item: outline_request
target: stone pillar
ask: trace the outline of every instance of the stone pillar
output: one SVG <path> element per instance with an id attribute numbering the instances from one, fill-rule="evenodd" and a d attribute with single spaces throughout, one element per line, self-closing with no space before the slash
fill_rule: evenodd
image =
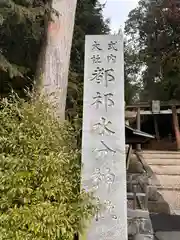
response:
<path id="1" fill-rule="evenodd" d="M 82 188 L 89 192 L 93 191 L 97 201 L 97 211 L 87 231 L 86 240 L 98 240 L 102 239 L 123 240 L 127 240 L 127 201 L 126 178 L 125 140 L 124 81 L 124 76 L 123 39 L 122 35 L 104 35 L 92 36 L 86 36 L 85 55 L 84 93 L 83 126 L 82 151 L 82 161 L 83 165 L 82 172 Z"/>

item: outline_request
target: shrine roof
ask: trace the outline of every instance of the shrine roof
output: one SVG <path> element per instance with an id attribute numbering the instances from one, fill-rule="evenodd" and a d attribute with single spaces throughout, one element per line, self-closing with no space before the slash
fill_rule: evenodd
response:
<path id="1" fill-rule="evenodd" d="M 133 128 L 127 125 L 125 125 L 125 132 L 126 140 L 126 144 L 130 144 L 137 143 L 135 144 L 147 142 L 148 140 L 156 138 L 154 136 L 149 134 Z"/>

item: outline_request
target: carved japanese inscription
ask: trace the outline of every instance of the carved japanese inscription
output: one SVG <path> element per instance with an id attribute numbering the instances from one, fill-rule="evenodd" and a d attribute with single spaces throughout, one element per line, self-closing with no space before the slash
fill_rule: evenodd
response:
<path id="1" fill-rule="evenodd" d="M 96 213 L 86 237 L 89 240 L 99 239 L 122 240 L 127 240 L 127 217 L 126 194 L 126 172 L 125 161 L 124 106 L 124 102 L 123 49 L 123 38 L 121 35 L 107 36 L 86 36 L 85 57 L 84 98 L 83 121 L 82 157 L 83 166 L 82 173 L 82 188 L 86 188 L 87 191 L 92 191 L 97 200 L 97 206 Z"/>
<path id="2" fill-rule="evenodd" d="M 101 184 L 105 184 L 108 190 L 110 190 L 111 186 L 114 182 L 115 178 L 115 174 L 113 172 L 112 173 L 110 168 L 105 168 L 107 169 L 103 172 L 101 172 L 100 168 L 96 168 L 95 171 L 92 176 L 93 187 L 96 191 L 100 186 Z"/>
<path id="3" fill-rule="evenodd" d="M 112 122 L 107 120 L 105 117 L 101 117 L 100 121 L 94 124 L 93 127 L 98 134 L 104 136 L 102 135 L 109 134 L 115 134 L 115 133 L 110 127 L 111 124 L 112 126 Z"/>
<path id="4" fill-rule="evenodd" d="M 110 82 L 114 82 L 115 80 L 114 73 L 114 69 L 112 68 L 105 69 L 105 68 L 98 67 L 92 72 L 92 76 L 90 80 L 91 81 L 93 81 L 97 83 L 98 84 L 104 84 L 106 88 L 107 87 Z"/>
<path id="5" fill-rule="evenodd" d="M 93 100 L 92 105 L 95 106 L 96 109 L 99 109 L 100 107 L 104 107 L 105 111 L 107 112 L 109 107 L 113 107 L 115 104 L 113 98 L 113 93 L 103 93 L 103 94 L 102 96 L 100 92 L 96 92 L 96 95 L 92 97 Z"/>

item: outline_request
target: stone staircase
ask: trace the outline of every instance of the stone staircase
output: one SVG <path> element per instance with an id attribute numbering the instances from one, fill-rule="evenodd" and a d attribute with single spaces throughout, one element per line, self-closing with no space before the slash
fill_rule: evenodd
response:
<path id="1" fill-rule="evenodd" d="M 141 151 L 141 159 L 146 167 L 146 172 L 148 168 L 149 176 L 149 185 L 151 185 L 151 194 L 148 208 L 153 212 L 164 212 L 170 214 L 179 214 L 180 210 L 180 152 L 160 151 Z"/>

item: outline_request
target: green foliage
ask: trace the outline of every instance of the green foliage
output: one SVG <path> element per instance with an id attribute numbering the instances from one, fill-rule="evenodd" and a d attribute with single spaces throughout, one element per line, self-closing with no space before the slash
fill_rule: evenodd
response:
<path id="1" fill-rule="evenodd" d="M 169 0 L 163 1 L 159 0 L 155 1 L 151 0 L 146 1 L 144 0 L 140 0 L 137 8 L 130 12 L 126 25 L 125 31 L 131 44 L 133 44 L 137 52 L 138 58 L 141 59 L 143 69 L 142 80 L 144 90 L 140 97 L 144 100 L 150 100 L 155 99 L 164 100 L 179 99 L 180 87 L 179 76 L 180 78 L 180 50 L 179 46 L 180 30 L 180 12 L 179 3 L 174 0 Z"/>
<path id="2" fill-rule="evenodd" d="M 13 97 L 8 101 L 4 99 L 1 103 L 0 120 L 0 199 L 0 239 L 5 240 L 13 239 L 22 240 L 33 240 L 49 239 L 72 240 L 75 233 L 83 230 L 85 226 L 85 222 L 92 216 L 93 208 L 89 195 L 85 192 L 79 193 L 80 185 L 80 172 L 81 168 L 79 152 L 76 148 L 76 142 L 74 129 L 67 123 L 62 124 L 53 116 L 51 107 L 42 99 L 35 99 L 31 102 L 27 102 Z"/>
<path id="3" fill-rule="evenodd" d="M 52 9 L 50 4 L 51 0 L 0 0 L 0 36 L 1 34 L 0 43 L 0 72 L 1 78 L 0 93 L 7 94 L 10 90 L 12 88 L 21 93 L 23 92 L 23 88 L 26 86 L 30 87 L 32 85 L 32 81 L 35 75 L 38 58 L 43 41 L 46 41 L 46 31 L 45 24 L 50 15 Z"/>
<path id="4" fill-rule="evenodd" d="M 140 67 L 142 63 L 141 62 L 135 50 L 129 43 L 128 45 L 128 41 L 125 41 L 124 48 L 124 68 L 125 86 L 125 100 L 126 104 L 128 104 L 132 103 L 137 100 L 137 94 L 139 93 L 141 85 L 140 82 L 140 80 L 138 80 L 139 76 Z"/>
<path id="5" fill-rule="evenodd" d="M 45 24 L 53 10 L 51 7 L 51 0 L 4 0 L 0 2 L 0 32 L 1 36 L 0 41 L 0 74 L 1 78 L 0 93 L 6 95 L 12 87 L 20 95 L 24 97 L 23 90 L 27 86 L 31 88 L 36 71 L 37 63 L 42 43 L 46 40 L 46 31 Z M 81 116 L 82 102 L 83 82 L 84 60 L 84 43 L 86 34 L 100 34 L 109 32 L 108 21 L 104 21 L 102 13 L 103 5 L 99 4 L 98 0 L 77 0 L 77 7 L 75 23 L 71 57 L 71 61 L 68 94 L 67 107 L 69 116 L 75 116 L 78 112 Z"/>

